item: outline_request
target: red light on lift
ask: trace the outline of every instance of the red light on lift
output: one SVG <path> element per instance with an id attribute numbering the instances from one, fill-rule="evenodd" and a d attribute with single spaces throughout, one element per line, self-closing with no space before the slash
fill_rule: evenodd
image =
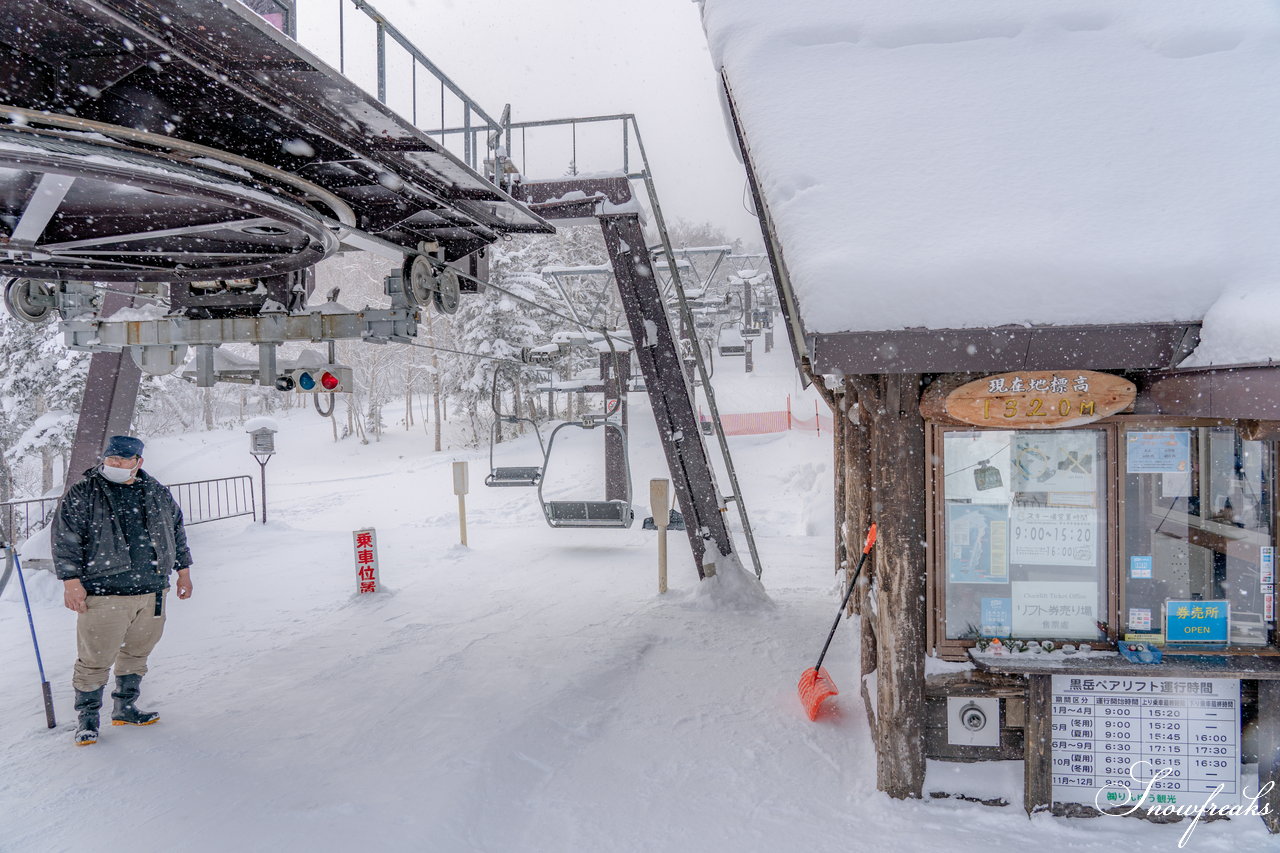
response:
<path id="1" fill-rule="evenodd" d="M 320 380 L 322 387 L 329 391 L 332 391 L 338 387 L 340 383 L 339 379 L 333 374 L 326 371 L 322 375 Z"/>

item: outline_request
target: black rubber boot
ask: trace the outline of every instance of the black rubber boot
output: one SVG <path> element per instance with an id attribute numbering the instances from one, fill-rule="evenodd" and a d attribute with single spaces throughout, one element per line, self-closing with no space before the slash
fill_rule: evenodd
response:
<path id="1" fill-rule="evenodd" d="M 104 687 L 100 687 L 92 691 L 75 691 L 75 709 L 78 713 L 78 726 L 75 736 L 74 741 L 77 746 L 91 745 L 97 742 L 99 729 L 99 712 L 101 707 Z"/>
<path id="2" fill-rule="evenodd" d="M 115 702 L 112 714 L 112 725 L 137 725 L 141 726 L 153 724 L 159 720 L 159 714 L 155 712 L 145 712 L 138 709 L 134 704 L 140 693 L 140 683 L 142 676 L 138 674 L 116 676 L 116 690 L 111 694 Z"/>

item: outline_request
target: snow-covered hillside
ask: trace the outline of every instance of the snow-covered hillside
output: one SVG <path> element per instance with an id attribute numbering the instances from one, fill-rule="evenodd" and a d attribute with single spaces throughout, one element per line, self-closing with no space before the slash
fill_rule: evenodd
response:
<path id="1" fill-rule="evenodd" d="M 59 729 L 46 731 L 25 612 L 15 583 L 0 600 L 0 851 L 33 851 L 750 851 L 1120 849 L 1174 850 L 1183 828 L 1117 820 L 1026 819 L 1020 808 L 1020 765 L 930 767 L 929 789 L 1008 796 L 1016 804 L 1000 809 L 954 800 L 892 801 L 875 792 L 875 760 L 857 687 L 855 626 L 844 624 L 826 664 L 844 691 L 816 724 L 805 719 L 794 685 L 820 649 L 838 602 L 831 563 L 830 441 L 809 431 L 731 439 L 764 562 L 765 603 L 699 586 L 682 533 L 671 533 L 671 591 L 657 595 L 655 533 L 641 531 L 554 531 L 546 527 L 530 490 L 483 488 L 486 451 L 432 454 L 425 433 L 389 430 L 380 444 L 333 443 L 328 425 L 308 410 L 283 418 L 268 476 L 270 524 L 226 521 L 192 527 L 194 598 L 172 604 L 171 618 L 144 684 L 143 707 L 162 713 L 159 726 L 105 729 L 98 746 L 73 748 L 70 673 L 74 652 L 74 615 L 61 607 L 59 584 L 44 573 L 29 578 L 36 624 L 59 712 Z M 147 468 L 168 482 L 256 471 L 243 432 L 202 432 L 150 442 Z M 814 404 L 796 385 L 783 344 L 744 376 L 740 362 L 721 360 L 715 380 L 726 412 L 781 408 L 790 392 L 799 411 Z M 633 396 L 632 463 L 639 504 L 646 504 L 648 479 L 666 475 L 646 402 Z M 350 531 L 376 525 L 385 593 L 355 597 Z M 1252 818 L 1198 828 L 1189 849 L 1236 849 L 1268 843 L 1259 820 Z M 460 547 L 449 463 L 470 460 L 469 547 Z M 569 448 L 555 477 L 598 468 L 599 436 Z M 536 445 L 527 437 L 500 447 L 511 465 Z"/>

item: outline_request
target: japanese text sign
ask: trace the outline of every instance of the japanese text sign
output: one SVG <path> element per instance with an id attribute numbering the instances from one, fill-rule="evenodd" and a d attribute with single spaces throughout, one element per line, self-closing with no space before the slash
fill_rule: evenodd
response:
<path id="1" fill-rule="evenodd" d="M 357 590 L 358 594 L 377 592 L 379 579 L 378 574 L 378 563 L 376 547 L 376 530 L 371 528 L 353 531 L 353 538 L 355 561 Z"/>
<path id="2" fill-rule="evenodd" d="M 1082 803 L 1100 808 L 1144 801 L 1144 805 L 1196 805 L 1211 801 L 1223 805 L 1240 802 L 1240 681 L 1235 679 L 1180 679 L 1176 678 L 1097 675 L 1052 675 L 1051 724 L 1053 801 Z"/>
<path id="3" fill-rule="evenodd" d="M 1166 604 L 1166 643 L 1227 643 L 1230 606 L 1227 600 L 1168 600 Z"/>
<path id="4" fill-rule="evenodd" d="M 965 384 L 947 395 L 945 406 L 947 415 L 962 422 L 983 426 L 999 426 L 1027 429 L 1061 428 L 1086 424 L 1127 409 L 1135 399 L 1137 386 L 1122 377 L 1093 371 L 1022 371 L 991 376 Z"/>
<path id="5" fill-rule="evenodd" d="M 1189 472 L 1191 455 L 1191 430 L 1165 430 L 1145 432 L 1129 432 L 1126 436 L 1126 472 L 1132 474 L 1147 474 L 1151 473 L 1178 474 Z"/>

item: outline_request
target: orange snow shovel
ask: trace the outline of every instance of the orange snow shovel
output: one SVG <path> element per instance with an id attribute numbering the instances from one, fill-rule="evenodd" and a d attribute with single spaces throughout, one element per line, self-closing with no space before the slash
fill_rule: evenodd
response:
<path id="1" fill-rule="evenodd" d="M 799 697 L 811 721 L 816 721 L 822 702 L 828 697 L 838 695 L 839 691 L 828 673 L 822 666 L 822 662 L 827 652 L 837 627 L 850 599 L 866 559 L 876 541 L 877 528 L 874 522 L 869 529 L 863 550 L 856 567 L 853 577 L 819 657 L 816 665 L 802 674 L 798 686 Z"/>

